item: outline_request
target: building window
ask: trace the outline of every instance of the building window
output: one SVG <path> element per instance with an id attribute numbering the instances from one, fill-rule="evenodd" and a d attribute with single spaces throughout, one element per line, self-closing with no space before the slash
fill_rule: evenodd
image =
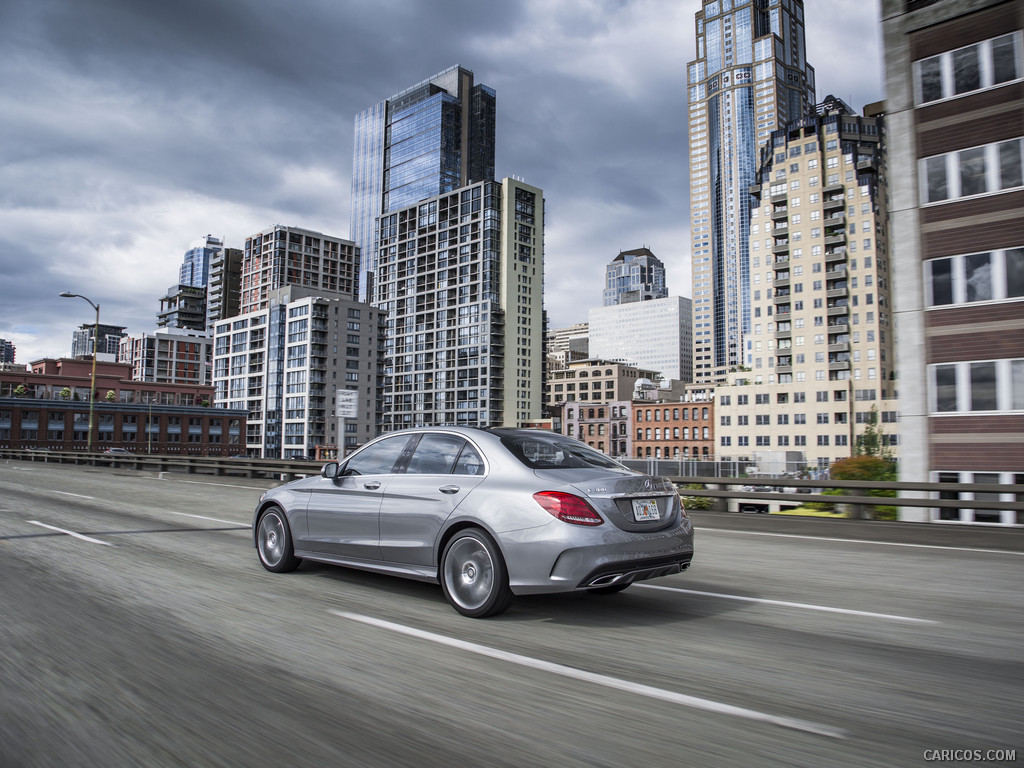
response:
<path id="1" fill-rule="evenodd" d="M 1000 493 L 997 486 L 1024 483 L 1024 474 L 1016 474 L 1008 472 L 969 472 L 944 471 L 932 473 L 932 480 L 941 483 L 992 485 L 993 491 L 941 491 L 937 493 L 937 498 L 964 501 L 964 507 L 938 508 L 932 510 L 932 519 L 936 521 L 1014 525 L 1024 525 L 1024 511 L 973 508 L 969 501 L 1010 502 L 1020 500 L 1015 494 Z"/>
<path id="2" fill-rule="evenodd" d="M 983 253 L 960 255 L 931 260 L 925 263 L 925 282 L 928 289 L 928 306 L 941 306 L 986 301 L 997 301 L 1024 297 L 1024 247 Z"/>
<path id="3" fill-rule="evenodd" d="M 987 361 L 971 361 L 929 366 L 930 405 L 932 413 L 956 413 L 986 411 L 1013 411 L 1024 410 L 1024 358 Z"/>
<path id="4" fill-rule="evenodd" d="M 914 66 L 916 100 L 919 105 L 966 94 L 1018 79 L 1021 75 L 1020 52 L 1020 33 L 1013 33 L 917 61 Z"/>
<path id="5" fill-rule="evenodd" d="M 919 161 L 921 185 L 920 194 L 924 203 L 940 203 L 965 197 L 997 192 L 1021 187 L 1024 183 L 1022 179 L 1022 148 L 1024 140 L 1016 138 L 1011 140 L 989 144 L 925 158 Z"/>

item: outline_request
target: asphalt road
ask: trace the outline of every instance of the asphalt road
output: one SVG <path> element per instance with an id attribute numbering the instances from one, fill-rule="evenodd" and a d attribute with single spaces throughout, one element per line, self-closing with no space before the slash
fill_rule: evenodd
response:
<path id="1" fill-rule="evenodd" d="M 694 565 L 689 571 L 608 596 L 577 595 L 519 598 L 505 615 L 485 621 L 462 618 L 445 603 L 439 587 L 307 563 L 290 575 L 269 575 L 258 564 L 248 528 L 263 481 L 187 476 L 152 477 L 126 472 L 12 462 L 0 465 L 0 766 L 525 766 L 884 766 L 953 765 L 952 761 L 929 761 L 933 750 L 1014 750 L 1024 762 L 1024 590 L 1024 553 L 995 539 L 900 532 L 890 543 L 834 522 L 699 515 Z"/>

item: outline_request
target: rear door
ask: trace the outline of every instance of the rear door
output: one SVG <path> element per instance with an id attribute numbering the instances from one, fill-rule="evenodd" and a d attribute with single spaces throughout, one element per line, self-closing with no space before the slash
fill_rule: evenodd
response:
<path id="1" fill-rule="evenodd" d="M 484 478 L 485 463 L 476 448 L 459 435 L 438 432 L 423 434 L 413 451 L 404 470 L 390 479 L 380 510 L 380 543 L 382 560 L 391 562 L 427 566 L 433 566 L 434 546 L 442 526 L 455 509 Z"/>

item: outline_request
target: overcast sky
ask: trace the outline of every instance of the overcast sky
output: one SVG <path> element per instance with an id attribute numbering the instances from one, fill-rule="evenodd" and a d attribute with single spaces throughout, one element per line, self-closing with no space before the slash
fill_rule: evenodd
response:
<path id="1" fill-rule="evenodd" d="M 694 54 L 696 0 L 174 0 L 8 0 L 0 5 L 0 338 L 15 341 L 18 362 L 69 355 L 72 330 L 95 316 L 84 300 L 57 298 L 63 289 L 85 295 L 101 305 L 101 320 L 137 332 L 154 329 L 160 298 L 174 284 L 188 244 L 209 233 L 241 248 L 246 236 L 278 222 L 348 238 L 353 117 L 357 112 L 456 63 L 497 91 L 497 177 L 517 176 L 544 190 L 547 208 L 545 305 L 554 328 L 586 320 L 589 307 L 600 305 L 604 267 L 619 251 L 647 246 L 667 265 L 670 294 L 690 296 L 685 67 Z M 808 59 L 817 71 L 818 100 L 833 92 L 857 109 L 883 98 L 877 0 L 806 0 Z"/>

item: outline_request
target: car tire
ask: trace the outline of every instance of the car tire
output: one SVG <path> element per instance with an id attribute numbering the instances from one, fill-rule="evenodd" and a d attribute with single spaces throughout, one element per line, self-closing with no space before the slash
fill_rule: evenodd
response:
<path id="1" fill-rule="evenodd" d="M 270 572 L 279 573 L 294 571 L 302 561 L 295 556 L 291 534 L 285 514 L 279 507 L 270 507 L 261 515 L 257 524 L 256 539 L 256 546 L 260 561 L 264 568 Z"/>
<path id="2" fill-rule="evenodd" d="M 626 584 L 618 584 L 595 588 L 588 590 L 591 594 L 602 595 L 608 595 L 618 593 L 628 588 L 632 583 L 628 583 Z"/>
<path id="3" fill-rule="evenodd" d="M 448 601 L 457 612 L 468 617 L 479 618 L 496 615 L 506 610 L 510 605 L 514 596 L 509 586 L 508 572 L 499 548 L 491 536 L 479 528 L 470 528 L 458 532 L 447 544 L 443 551 L 439 572 L 441 586 Z"/>

